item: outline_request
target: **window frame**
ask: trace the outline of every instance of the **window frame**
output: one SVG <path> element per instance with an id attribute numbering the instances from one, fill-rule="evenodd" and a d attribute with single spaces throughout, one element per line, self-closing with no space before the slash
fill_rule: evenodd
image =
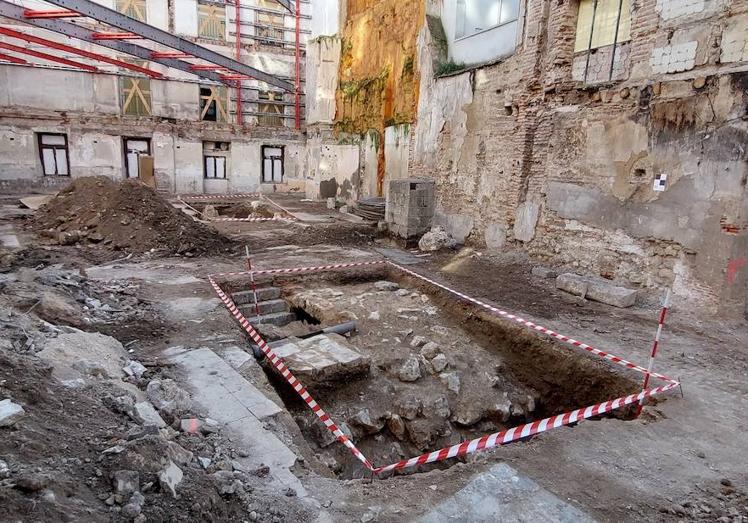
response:
<path id="1" fill-rule="evenodd" d="M 260 89 L 257 93 L 257 123 L 259 126 L 272 127 L 285 127 L 285 105 L 272 102 L 283 102 L 284 92 L 270 89 Z M 273 111 L 263 110 L 266 108 L 271 108 Z M 268 98 L 261 98 L 264 94 Z"/>
<path id="2" fill-rule="evenodd" d="M 231 142 L 213 141 L 203 141 L 203 178 L 206 180 L 228 180 L 228 166 L 231 148 Z M 217 171 L 216 167 L 218 158 L 223 158 L 223 176 L 216 176 L 215 174 Z M 208 176 L 208 161 L 213 160 L 213 168 L 214 176 Z M 215 144 L 221 144 L 223 143 L 227 144 L 227 149 L 215 149 Z M 211 150 L 206 148 L 206 144 L 214 144 L 214 148 Z"/>
<path id="3" fill-rule="evenodd" d="M 632 41 L 631 32 L 631 0 L 609 0 L 618 3 L 618 7 L 616 8 L 617 16 L 612 24 L 615 29 L 612 42 L 606 43 L 594 44 L 594 40 L 596 33 L 595 22 L 603 24 L 598 17 L 598 4 L 602 1 L 608 0 L 588 0 L 591 4 L 590 24 L 589 33 L 586 34 L 586 41 L 582 41 L 584 47 L 578 49 L 577 41 L 579 37 L 580 26 L 579 28 L 580 17 L 582 13 L 582 7 L 585 0 L 579 0 L 577 18 L 577 23 L 575 31 L 574 54 L 588 53 L 605 47 L 617 45 Z M 621 23 L 626 6 L 628 9 L 628 20 L 626 24 Z M 626 36 L 621 34 L 621 29 L 628 29 L 628 35 Z M 598 27 L 596 32 L 598 32 L 604 27 Z"/>
<path id="4" fill-rule="evenodd" d="M 146 142 L 147 146 L 147 150 L 144 156 L 151 156 L 152 146 L 151 138 L 145 137 L 125 136 L 122 141 L 123 149 L 124 160 L 125 176 L 126 179 L 140 179 L 139 164 L 137 167 L 137 176 L 133 177 L 129 175 L 129 169 L 128 146 L 127 148 L 128 141 L 142 141 Z M 137 157 L 141 155 L 141 153 L 137 153 Z"/>
<path id="5" fill-rule="evenodd" d="M 229 121 L 228 95 L 225 86 L 201 85 L 199 87 L 199 91 L 198 117 L 200 121 L 220 123 L 225 123 Z M 210 106 L 215 104 L 215 119 L 210 119 L 206 118 L 210 110 Z M 209 90 L 210 94 L 203 94 L 203 90 Z"/>
<path id="6" fill-rule="evenodd" d="M 45 177 L 51 177 L 55 176 L 70 177 L 70 166 L 69 143 L 67 133 L 41 132 L 36 132 L 42 171 L 42 175 Z M 65 150 L 65 158 L 67 169 L 67 174 L 60 174 L 56 172 L 52 174 L 47 174 L 46 172 L 44 158 L 44 149 L 61 150 Z M 44 136 L 62 136 L 64 140 L 64 145 L 57 145 L 43 144 L 42 140 Z M 55 171 L 58 171 L 57 156 L 55 153 Z"/>
<path id="7" fill-rule="evenodd" d="M 197 37 L 200 38 L 217 42 L 226 42 L 226 32 L 228 28 L 228 17 L 226 11 L 226 4 L 222 4 L 218 2 L 207 0 L 197 0 L 196 4 L 197 14 Z M 208 36 L 200 33 L 201 26 L 201 22 L 206 16 L 201 14 L 201 6 L 223 9 L 222 10 L 223 15 L 221 20 L 217 20 L 218 24 L 223 26 L 223 30 L 221 36 Z M 214 16 L 212 14 L 207 16 Z"/>
<path id="8" fill-rule="evenodd" d="M 504 26 L 519 21 L 522 9 L 522 3 L 520 0 L 516 0 L 517 4 L 516 17 L 512 19 L 502 22 L 501 21 L 491 26 L 472 33 L 459 36 L 457 36 L 458 7 L 460 0 L 456 0 L 455 5 L 455 34 L 454 41 L 457 42 L 482 34 Z M 508 1 L 516 1 L 514 0 L 495 0 L 499 6 L 499 12 L 500 14 L 503 2 Z M 462 0 L 463 4 L 470 0 Z"/>
<path id="9" fill-rule="evenodd" d="M 266 144 L 261 146 L 261 183 L 268 184 L 280 184 L 284 183 L 285 175 L 285 145 L 272 145 Z M 265 151 L 268 149 L 280 149 L 280 155 L 278 158 L 280 159 L 280 181 L 273 180 L 274 168 L 270 175 L 270 180 L 266 180 L 265 158 L 266 160 Z M 269 158 L 277 158 L 272 156 Z"/>

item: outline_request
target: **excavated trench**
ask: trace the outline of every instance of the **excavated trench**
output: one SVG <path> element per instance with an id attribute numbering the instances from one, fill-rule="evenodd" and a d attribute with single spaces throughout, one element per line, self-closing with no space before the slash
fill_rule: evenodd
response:
<path id="1" fill-rule="evenodd" d="M 284 326 L 260 326 L 260 331 L 269 341 L 286 339 L 350 320 L 357 322 L 357 330 L 340 342 L 369 360 L 369 370 L 339 368 L 329 377 L 300 368 L 296 374 L 315 399 L 375 465 L 384 465 L 487 434 L 636 392 L 641 385 L 609 363 L 579 350 L 562 346 L 490 314 L 439 289 L 398 272 L 382 270 L 324 274 L 291 278 L 277 278 L 272 284 L 282 289 L 282 297 L 299 319 Z M 347 448 L 339 445 L 293 389 L 266 363 L 264 368 L 316 457 L 342 479 L 365 476 L 363 467 Z M 610 415 L 627 419 L 631 411 L 623 410 Z M 457 461 L 450 460 L 430 467 L 449 467 Z M 384 279 L 398 286 L 376 283 Z M 293 360 L 285 360 L 293 372 Z"/>

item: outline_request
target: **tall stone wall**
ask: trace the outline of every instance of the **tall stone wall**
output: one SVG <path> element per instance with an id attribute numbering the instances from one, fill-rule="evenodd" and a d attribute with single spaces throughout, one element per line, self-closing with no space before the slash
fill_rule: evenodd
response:
<path id="1" fill-rule="evenodd" d="M 586 83 L 578 78 L 580 55 L 574 53 L 578 1 L 527 0 L 522 39 L 514 55 L 500 63 L 437 79 L 430 68 L 436 50 L 427 24 L 420 31 L 418 43 L 421 80 L 418 111 L 410 154 L 409 175 L 433 177 L 437 188 L 437 218 L 466 241 L 496 249 L 511 243 L 548 262 L 651 289 L 653 293 L 671 286 L 678 297 L 724 313 L 743 313 L 748 295 L 746 159 L 748 65 L 745 52 L 748 38 L 748 4 L 740 1 L 631 0 L 631 41 L 617 51 L 612 82 L 589 74 Z M 666 178 L 660 192 L 654 182 Z"/>

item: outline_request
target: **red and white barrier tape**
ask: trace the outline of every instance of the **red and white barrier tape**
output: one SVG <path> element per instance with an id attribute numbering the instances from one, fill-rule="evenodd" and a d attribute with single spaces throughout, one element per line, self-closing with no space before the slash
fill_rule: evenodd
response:
<path id="1" fill-rule="evenodd" d="M 260 348 L 276 369 L 288 382 L 339 441 L 349 448 L 353 455 L 363 463 L 366 468 L 376 474 L 432 463 L 466 455 L 504 445 L 527 437 L 598 416 L 678 387 L 679 382 L 612 355 L 496 308 L 387 260 L 309 267 L 216 274 L 210 276 L 209 280 L 215 291 L 231 313 Z M 249 323 L 230 298 L 215 281 L 213 277 L 224 276 L 267 274 L 286 274 L 323 271 L 352 267 L 379 265 L 386 263 L 410 275 L 436 286 L 502 317 L 508 318 L 534 331 L 544 333 L 571 345 L 585 350 L 603 358 L 631 369 L 668 382 L 664 385 L 619 398 L 614 399 L 508 429 L 385 466 L 375 468 L 358 448 L 347 438 L 285 365 L 282 359 L 277 356 Z"/>
<path id="2" fill-rule="evenodd" d="M 210 276 L 209 278 L 210 283 L 219 297 L 251 338 L 259 347 L 275 368 L 300 396 L 325 425 L 336 437 L 338 441 L 348 447 L 355 457 L 361 461 L 368 470 L 373 470 L 373 466 L 337 426 L 328 415 L 311 396 L 303 385 L 291 372 L 285 365 L 282 359 L 273 352 L 259 334 L 246 319 L 230 298 Z"/>
<path id="3" fill-rule="evenodd" d="M 237 193 L 235 194 L 215 194 L 183 195 L 179 195 L 178 198 L 182 200 L 199 200 L 234 199 L 257 198 L 261 197 L 261 193 Z"/>
<path id="4" fill-rule="evenodd" d="M 318 272 L 348 268 L 378 265 L 384 265 L 388 262 L 385 260 L 376 260 L 376 261 L 335 264 L 320 266 L 301 267 L 282 269 L 256 270 L 251 271 L 255 275 L 282 274 L 302 273 L 307 272 Z M 219 273 L 210 275 L 212 277 L 224 277 L 247 276 L 251 273 L 248 271 L 241 271 L 237 272 Z"/>
<path id="5" fill-rule="evenodd" d="M 270 218 L 266 217 L 259 217 L 237 218 L 226 217 L 224 218 L 216 218 L 209 220 L 212 222 L 257 222 L 278 221 L 282 221 L 289 222 L 296 221 L 292 218 L 278 218 L 274 217 Z"/>

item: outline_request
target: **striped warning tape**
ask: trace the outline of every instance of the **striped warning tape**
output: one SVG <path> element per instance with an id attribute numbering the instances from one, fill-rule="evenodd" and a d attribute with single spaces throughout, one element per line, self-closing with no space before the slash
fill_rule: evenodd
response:
<path id="1" fill-rule="evenodd" d="M 331 432 L 335 435 L 338 441 L 348 447 L 355 457 L 361 461 L 368 470 L 373 470 L 373 466 L 350 440 L 338 427 L 327 414 L 311 396 L 303 385 L 291 372 L 285 365 L 282 359 L 273 352 L 259 334 L 246 319 L 230 298 L 211 277 L 208 278 L 218 296 L 247 333 L 259 347 L 275 368 L 287 381 Z"/>
<path id="2" fill-rule="evenodd" d="M 210 275 L 209 280 L 215 291 L 231 313 L 260 348 L 276 369 L 288 382 L 338 440 L 348 448 L 354 456 L 362 462 L 366 468 L 376 474 L 408 468 L 462 456 L 493 448 L 606 413 L 643 400 L 648 397 L 663 393 L 679 386 L 679 382 L 663 375 L 651 372 L 642 367 L 540 326 L 494 307 L 387 260 L 367 262 L 257 271 L 248 271 Z M 285 274 L 331 270 L 352 267 L 377 265 L 388 264 L 395 268 L 438 287 L 494 313 L 512 320 L 537 332 L 541 332 L 613 362 L 668 382 L 664 385 L 586 407 L 522 425 L 467 441 L 382 467 L 374 467 L 358 448 L 344 434 L 284 364 L 283 360 L 274 353 L 242 314 L 230 298 L 215 281 L 213 277 L 253 274 Z"/>
<path id="3" fill-rule="evenodd" d="M 261 193 L 237 193 L 235 194 L 218 194 L 182 195 L 178 195 L 177 198 L 183 200 L 190 200 L 194 201 L 211 200 L 234 199 L 257 198 L 261 197 Z"/>
<path id="4" fill-rule="evenodd" d="M 444 285 L 388 260 L 387 263 L 395 268 L 421 280 L 429 283 L 448 292 L 502 317 L 509 319 L 534 331 L 543 333 L 568 344 L 582 349 L 615 363 L 636 371 L 647 374 L 665 381 L 675 382 L 675 380 L 659 373 L 651 372 L 648 369 L 618 357 L 595 348 L 589 345 L 539 325 L 503 310 L 499 309 L 477 299 L 469 296 Z"/>
<path id="5" fill-rule="evenodd" d="M 326 271 L 347 268 L 378 265 L 384 265 L 388 262 L 385 260 L 376 260 L 376 261 L 335 264 L 320 266 L 301 267 L 280 269 L 258 270 L 251 271 L 255 275 L 281 274 L 285 274 Z M 212 274 L 211 277 L 218 278 L 241 276 L 248 276 L 250 271 L 240 271 L 236 272 L 220 273 Z"/>
<path id="6" fill-rule="evenodd" d="M 233 218 L 228 217 L 224 218 L 216 218 L 209 220 L 212 222 L 257 222 L 278 221 L 291 222 L 296 220 L 292 218 L 268 217 L 259 217 L 237 218 Z"/>

